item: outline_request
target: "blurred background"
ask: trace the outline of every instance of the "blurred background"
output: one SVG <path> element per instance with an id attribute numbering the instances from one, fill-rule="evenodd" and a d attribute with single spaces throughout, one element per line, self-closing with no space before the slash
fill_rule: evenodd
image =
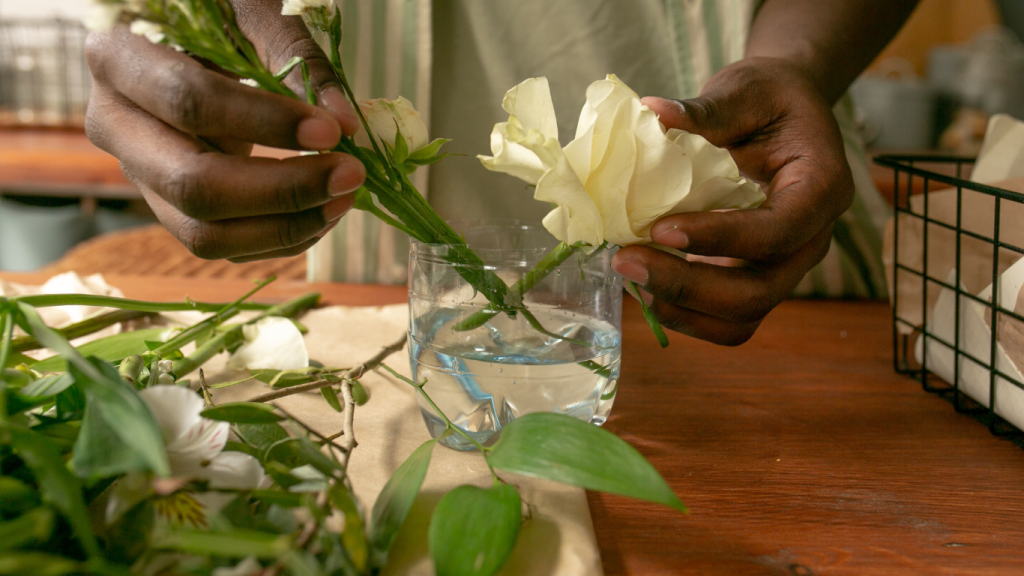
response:
<path id="1" fill-rule="evenodd" d="M 84 136 L 83 121 L 91 83 L 83 52 L 85 34 L 78 21 L 86 7 L 85 0 L 0 0 L 0 270 L 56 272 L 69 269 L 158 274 L 162 268 L 197 266 L 218 266 L 194 259 L 163 232 L 140 197 L 122 175 L 116 160 L 92 146 Z M 902 32 L 851 89 L 861 133 L 872 152 L 945 152 L 971 156 L 978 153 L 988 116 L 1001 111 L 1024 119 L 1024 3 L 1019 0 L 923 0 Z M 891 173 L 877 167 L 876 180 L 883 194 L 892 189 Z M 304 277 L 304 259 L 295 258 L 290 275 Z M 139 258 L 149 257 L 149 269 L 138 269 Z M 117 262 L 132 262 L 132 269 L 116 269 Z"/>

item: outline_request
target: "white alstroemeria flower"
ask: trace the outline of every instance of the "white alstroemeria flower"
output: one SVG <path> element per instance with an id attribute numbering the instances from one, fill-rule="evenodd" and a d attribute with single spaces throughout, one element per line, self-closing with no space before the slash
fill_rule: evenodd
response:
<path id="1" fill-rule="evenodd" d="M 163 41 L 166 36 L 161 25 L 155 23 L 144 19 L 136 19 L 131 23 L 130 28 L 131 33 L 137 35 L 144 36 L 152 43 L 157 44 Z"/>
<path id="2" fill-rule="evenodd" d="M 259 487 L 265 479 L 263 468 L 257 459 L 241 452 L 223 451 L 229 435 L 229 423 L 205 419 L 200 415 L 205 407 L 204 401 L 189 388 L 175 385 L 157 385 L 142 390 L 139 395 L 149 408 L 160 428 L 173 477 L 206 480 L 211 488 L 247 490 Z M 232 494 L 214 492 L 200 493 L 180 491 L 157 499 L 156 510 L 166 520 L 178 523 L 189 523 L 195 526 L 206 526 L 206 514 L 220 509 L 232 499 Z M 140 493 L 145 494 L 147 483 L 138 475 L 129 474 L 117 482 L 112 490 L 106 511 L 107 522 L 112 522 L 139 501 Z"/>
<path id="3" fill-rule="evenodd" d="M 263 566 L 252 555 L 244 559 L 234 567 L 230 568 L 217 568 L 212 571 L 212 576 L 252 576 L 263 570 Z"/>
<path id="4" fill-rule="evenodd" d="M 428 131 L 425 123 L 410 101 L 400 96 L 396 101 L 382 98 L 363 101 L 359 103 L 359 107 L 366 119 L 369 128 L 376 137 L 393 149 L 397 141 L 397 136 L 399 129 L 405 139 L 410 155 L 430 144 Z"/>
<path id="5" fill-rule="evenodd" d="M 334 0 L 284 0 L 281 15 L 292 16 L 302 16 L 305 10 L 312 9 L 323 8 L 327 10 L 329 15 L 333 16 L 335 8 L 336 9 Z"/>
<path id="6" fill-rule="evenodd" d="M 228 360 L 228 367 L 235 370 L 253 369 L 293 370 L 309 367 L 309 358 L 301 332 L 288 318 L 270 316 L 253 324 L 245 325 L 242 330 L 245 341 Z"/>
<path id="7" fill-rule="evenodd" d="M 757 184 L 742 177 L 729 152 L 711 145 L 701 136 L 674 129 L 666 131 L 655 113 L 641 103 L 638 95 L 612 74 L 590 85 L 574 139 L 562 149 L 558 144 L 554 110 L 546 78 L 529 79 L 508 92 L 502 105 L 510 115 L 509 121 L 495 126 L 491 139 L 493 157 L 479 157 L 487 169 L 508 173 L 536 185 L 535 199 L 557 205 L 544 219 L 544 225 L 557 239 L 569 243 L 583 242 L 595 247 L 606 241 L 620 246 L 651 243 L 650 230 L 654 222 L 664 216 L 683 212 L 755 207 L 766 198 Z"/>

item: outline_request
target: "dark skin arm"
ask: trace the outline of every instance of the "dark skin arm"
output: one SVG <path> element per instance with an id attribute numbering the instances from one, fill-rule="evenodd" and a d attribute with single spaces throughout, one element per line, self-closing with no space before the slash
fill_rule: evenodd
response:
<path id="1" fill-rule="evenodd" d="M 807 272 L 825 257 L 830 247 L 832 224 L 852 203 L 854 187 L 839 128 L 830 107 L 897 32 L 916 5 L 916 0 L 766 0 L 753 23 L 745 58 L 714 75 L 697 99 L 682 101 L 645 97 L 644 102 L 658 113 L 664 126 L 699 133 L 715 145 L 728 148 L 744 175 L 763 184 L 769 200 L 756 210 L 679 214 L 663 218 L 651 229 L 654 241 L 692 254 L 685 260 L 644 245 L 620 249 L 612 264 L 618 272 L 643 287 L 642 295 L 664 326 L 690 336 L 726 345 L 738 345 L 750 339 L 765 316 L 793 290 Z"/>

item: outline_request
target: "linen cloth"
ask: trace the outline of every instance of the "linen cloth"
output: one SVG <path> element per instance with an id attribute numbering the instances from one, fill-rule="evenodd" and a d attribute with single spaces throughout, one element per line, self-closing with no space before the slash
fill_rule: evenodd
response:
<path id="1" fill-rule="evenodd" d="M 343 58 L 358 98 L 406 96 L 431 124 L 431 136 L 453 138 L 445 150 L 462 154 L 415 173 L 414 182 L 444 218 L 511 218 L 539 222 L 549 207 L 532 199 L 532 191 L 515 178 L 485 171 L 474 156 L 489 152 L 489 135 L 493 124 L 508 118 L 500 106 L 504 92 L 528 77 L 549 76 L 563 145 L 573 132 L 588 84 L 613 72 L 640 94 L 679 98 L 693 98 L 717 70 L 742 58 L 749 29 L 760 0 L 632 0 L 628 2 L 583 0 L 519 0 L 515 2 L 481 2 L 477 0 L 340 0 L 344 19 Z M 846 97 L 835 108 L 858 190 L 852 208 L 837 221 L 832 248 L 824 261 L 807 275 L 794 292 L 800 296 L 885 296 L 884 272 L 880 260 L 882 227 L 891 213 L 871 181 L 863 148 L 855 127 L 852 106 Z M 408 238 L 361 211 L 352 211 L 308 255 L 309 280 L 400 284 L 407 278 Z"/>

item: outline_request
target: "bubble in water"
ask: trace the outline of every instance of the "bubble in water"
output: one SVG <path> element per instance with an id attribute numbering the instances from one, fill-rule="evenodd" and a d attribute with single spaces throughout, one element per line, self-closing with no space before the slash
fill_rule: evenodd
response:
<path id="1" fill-rule="evenodd" d="M 515 385 L 516 383 L 516 381 L 512 381 L 512 385 Z"/>
<path id="2" fill-rule="evenodd" d="M 562 271 L 558 269 L 557 268 L 555 272 L 556 276 L 560 276 L 561 272 Z"/>
<path id="3" fill-rule="evenodd" d="M 503 368 L 499 368 L 498 372 L 501 373 L 503 373 Z"/>

